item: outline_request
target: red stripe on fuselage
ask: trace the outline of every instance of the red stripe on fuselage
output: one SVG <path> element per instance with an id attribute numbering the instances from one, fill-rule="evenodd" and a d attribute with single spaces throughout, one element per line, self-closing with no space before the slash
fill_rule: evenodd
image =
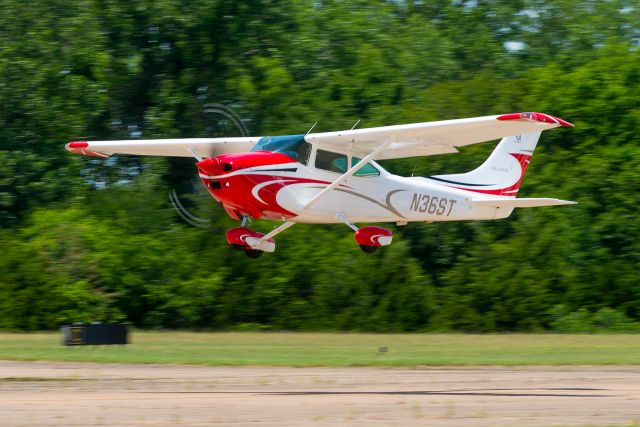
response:
<path id="1" fill-rule="evenodd" d="M 290 185 L 307 183 L 328 185 L 331 183 L 326 181 L 279 175 L 266 174 L 256 171 L 254 172 L 238 174 L 227 177 L 221 176 L 214 179 L 206 178 L 201 179 L 212 196 L 226 207 L 249 215 L 254 218 L 266 217 L 270 219 L 293 218 L 296 214 L 280 206 L 277 201 L 277 194 L 284 188 Z M 269 181 L 275 181 L 266 185 L 258 191 L 258 199 L 254 197 L 252 192 L 255 186 L 262 184 Z M 219 180 L 221 188 L 215 189 L 206 183 Z"/>

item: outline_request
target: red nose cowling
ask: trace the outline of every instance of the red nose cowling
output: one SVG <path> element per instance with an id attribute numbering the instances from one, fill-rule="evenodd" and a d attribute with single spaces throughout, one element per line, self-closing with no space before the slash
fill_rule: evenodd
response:
<path id="1" fill-rule="evenodd" d="M 265 217 L 273 219 L 291 218 L 294 214 L 280 207 L 276 200 L 276 193 L 290 181 L 285 180 L 279 175 L 273 175 L 273 165 L 293 164 L 295 160 L 281 153 L 264 151 L 227 154 L 203 160 L 197 163 L 201 180 L 212 196 L 221 203 L 229 215 L 234 219 L 238 219 L 243 215 L 248 215 L 253 218 Z M 241 171 L 248 168 L 252 169 L 246 173 Z M 253 191 L 260 184 L 259 191 Z M 268 166 L 264 171 L 261 166 Z M 266 181 L 271 184 L 265 185 Z"/>

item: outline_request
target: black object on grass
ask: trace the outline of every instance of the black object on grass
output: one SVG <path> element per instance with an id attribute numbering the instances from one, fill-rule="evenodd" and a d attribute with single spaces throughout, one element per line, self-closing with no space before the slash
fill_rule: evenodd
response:
<path id="1" fill-rule="evenodd" d="M 80 345 L 103 345 L 128 344 L 128 333 L 127 326 L 123 324 L 105 324 L 99 323 L 97 324 L 82 324 L 66 325 L 61 327 L 61 331 L 63 335 L 63 344 L 67 346 Z"/>

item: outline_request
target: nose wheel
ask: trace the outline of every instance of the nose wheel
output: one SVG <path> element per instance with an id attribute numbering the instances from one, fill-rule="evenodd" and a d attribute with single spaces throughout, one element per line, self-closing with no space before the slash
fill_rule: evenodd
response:
<path id="1" fill-rule="evenodd" d="M 293 224 L 292 222 L 286 222 L 275 229 L 266 235 L 249 229 L 251 222 L 249 216 L 243 216 L 241 227 L 233 228 L 227 231 L 226 236 L 227 241 L 235 250 L 244 251 L 249 258 L 256 259 L 262 256 L 264 252 L 274 252 L 276 246 L 272 237 Z"/>
<path id="2" fill-rule="evenodd" d="M 235 249 L 240 251 L 244 251 L 246 256 L 252 259 L 257 259 L 261 257 L 264 253 L 263 251 L 257 249 L 253 249 L 249 247 L 241 245 L 232 245 Z M 241 227 L 245 228 L 250 227 L 252 223 L 251 218 L 247 215 L 243 215 L 241 222 Z"/>

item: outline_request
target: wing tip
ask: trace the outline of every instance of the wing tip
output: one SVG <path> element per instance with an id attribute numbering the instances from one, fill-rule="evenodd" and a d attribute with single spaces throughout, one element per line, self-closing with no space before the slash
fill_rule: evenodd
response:
<path id="1" fill-rule="evenodd" d="M 65 145 L 65 149 L 70 152 L 78 154 L 84 154 L 83 150 L 87 148 L 88 146 L 88 142 L 84 141 L 72 141 L 74 142 L 70 142 Z"/>
<path id="2" fill-rule="evenodd" d="M 522 112 L 520 113 L 513 113 L 501 115 L 497 117 L 497 120 L 504 121 L 512 120 L 533 121 L 550 124 L 556 124 L 560 126 L 567 127 L 576 127 L 573 124 L 560 118 L 543 113 L 533 112 Z"/>
<path id="3" fill-rule="evenodd" d="M 66 144 L 65 149 L 70 152 L 77 154 L 87 155 L 97 157 L 103 158 L 110 157 L 106 154 L 105 154 L 89 150 L 88 151 L 89 143 L 86 141 L 74 141 Z"/>
<path id="4" fill-rule="evenodd" d="M 73 148 L 87 148 L 89 144 L 88 143 L 87 141 L 72 141 L 74 142 L 70 142 L 64 146 L 68 149 Z"/>

